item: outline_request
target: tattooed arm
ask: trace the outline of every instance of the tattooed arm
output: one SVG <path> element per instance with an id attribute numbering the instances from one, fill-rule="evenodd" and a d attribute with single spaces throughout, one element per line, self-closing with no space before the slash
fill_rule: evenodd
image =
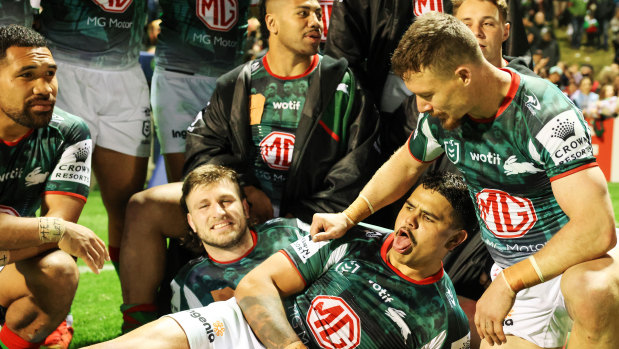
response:
<path id="1" fill-rule="evenodd" d="M 235 296 L 239 305 L 242 310 L 246 320 L 262 344 L 268 348 L 278 348 L 295 349 L 306 348 L 292 328 L 287 319 L 281 299 L 300 292 L 305 288 L 305 283 L 295 268 L 283 253 L 275 253 L 245 276 L 238 285 L 235 292 Z"/>

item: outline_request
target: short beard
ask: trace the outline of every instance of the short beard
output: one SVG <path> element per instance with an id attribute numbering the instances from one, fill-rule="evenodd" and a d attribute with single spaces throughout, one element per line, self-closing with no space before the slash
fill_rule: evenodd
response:
<path id="1" fill-rule="evenodd" d="M 4 113 L 16 123 L 22 126 L 34 129 L 42 128 L 47 126 L 51 120 L 53 112 L 53 106 L 50 111 L 44 112 L 39 112 L 35 113 L 28 110 L 28 103 L 25 108 L 21 111 L 17 112 L 9 111 L 4 111 Z"/>

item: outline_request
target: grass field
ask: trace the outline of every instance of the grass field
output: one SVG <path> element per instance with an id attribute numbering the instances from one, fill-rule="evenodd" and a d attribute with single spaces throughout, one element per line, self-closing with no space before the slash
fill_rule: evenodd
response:
<path id="1" fill-rule="evenodd" d="M 119 307 L 122 302 L 120 287 L 118 278 L 110 263 L 106 263 L 106 269 L 98 275 L 92 274 L 81 260 L 77 262 L 82 271 L 79 285 L 72 309 L 74 320 L 75 335 L 71 348 L 80 348 L 84 346 L 113 338 L 119 335 L 122 318 Z M 89 198 L 79 222 L 91 228 L 103 239 L 107 241 L 106 214 L 98 191 L 93 191 Z M 616 219 L 619 219 L 619 187 L 619 183 L 609 183 L 609 189 L 615 212 L 618 212 Z"/>

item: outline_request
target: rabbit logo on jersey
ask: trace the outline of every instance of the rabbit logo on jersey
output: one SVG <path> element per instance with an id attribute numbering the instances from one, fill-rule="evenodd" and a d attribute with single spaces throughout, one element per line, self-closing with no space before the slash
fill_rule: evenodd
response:
<path id="1" fill-rule="evenodd" d="M 209 29 L 219 31 L 227 31 L 233 28 L 236 23 L 237 23 L 239 15 L 239 7 L 238 0 L 196 0 L 196 15 Z"/>
<path id="2" fill-rule="evenodd" d="M 587 157 L 593 157 L 593 151 L 589 131 L 581 117 L 574 110 L 568 110 L 556 116 L 545 125 L 535 137 L 544 147 L 550 155 L 555 165 L 560 165 L 572 161 Z"/>
<path id="3" fill-rule="evenodd" d="M 475 195 L 480 215 L 486 226 L 497 238 L 518 238 L 523 236 L 534 226 L 537 221 L 537 217 L 532 202 L 527 198 L 513 196 L 506 192 L 493 189 L 485 189 Z"/>
<path id="4" fill-rule="evenodd" d="M 121 13 L 125 12 L 126 10 L 131 4 L 133 0 L 92 0 L 106 12 Z"/>
<path id="5" fill-rule="evenodd" d="M 360 322 L 360 318 L 342 298 L 333 296 L 327 296 L 321 295 L 314 298 L 308 311 L 306 321 L 320 347 L 327 349 L 348 349 L 357 347 L 360 342 L 361 333 Z"/>

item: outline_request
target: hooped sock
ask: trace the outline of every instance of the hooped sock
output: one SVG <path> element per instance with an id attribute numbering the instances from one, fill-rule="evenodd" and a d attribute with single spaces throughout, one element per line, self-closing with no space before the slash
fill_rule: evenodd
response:
<path id="1" fill-rule="evenodd" d="M 35 349 L 39 348 L 42 342 L 35 343 L 29 342 L 23 339 L 9 329 L 5 324 L 0 331 L 0 346 L 4 349 Z"/>
<path id="2" fill-rule="evenodd" d="M 123 334 L 127 333 L 134 329 L 152 321 L 156 320 L 159 316 L 157 306 L 154 304 L 123 304 L 119 307 L 123 315 L 123 322 L 121 330 Z"/>

